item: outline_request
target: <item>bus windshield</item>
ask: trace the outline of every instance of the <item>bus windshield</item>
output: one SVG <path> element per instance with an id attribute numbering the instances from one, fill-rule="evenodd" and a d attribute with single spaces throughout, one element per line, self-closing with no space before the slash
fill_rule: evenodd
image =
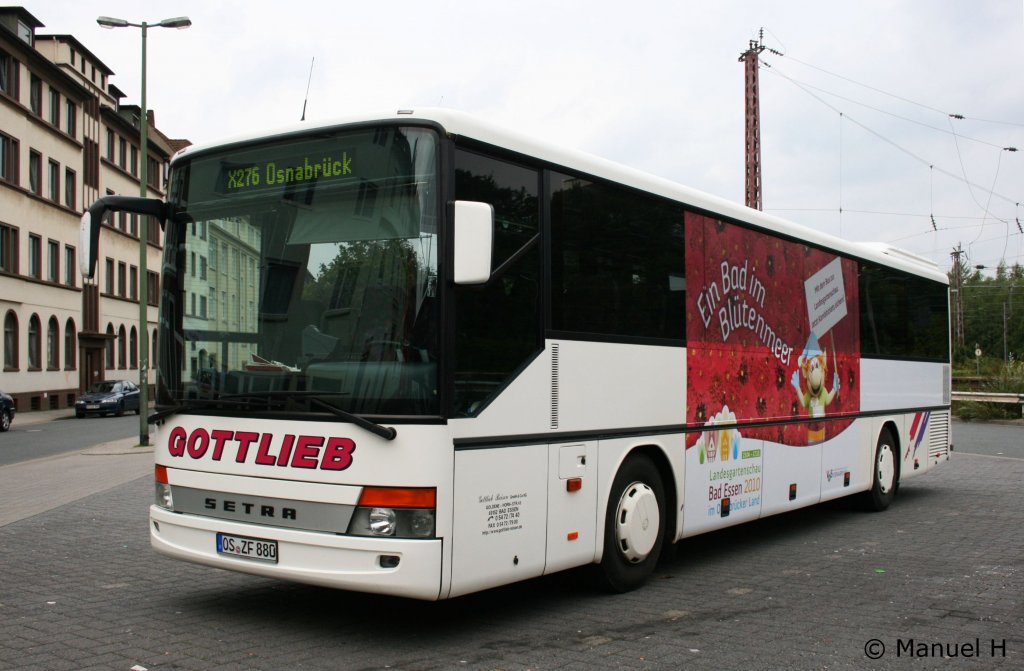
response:
<path id="1" fill-rule="evenodd" d="M 157 402 L 164 406 L 228 409 L 237 407 L 321 414 L 337 411 L 381 416 L 438 414 L 437 138 L 433 131 L 421 128 L 381 126 L 229 146 L 180 160 L 173 165 L 168 193 L 172 214 L 167 226 L 158 348 Z"/>

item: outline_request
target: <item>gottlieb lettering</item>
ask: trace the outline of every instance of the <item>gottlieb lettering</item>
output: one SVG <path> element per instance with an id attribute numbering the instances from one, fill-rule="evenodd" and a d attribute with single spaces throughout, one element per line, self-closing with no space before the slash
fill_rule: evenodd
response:
<path id="1" fill-rule="evenodd" d="M 198 459 L 208 458 L 213 461 L 232 460 L 238 463 L 252 463 L 257 465 L 338 471 L 345 470 L 352 465 L 356 443 L 350 438 L 286 434 L 276 438 L 274 434 L 243 431 L 195 429 L 190 433 L 181 427 L 176 427 L 169 432 L 168 451 L 171 457 Z"/>

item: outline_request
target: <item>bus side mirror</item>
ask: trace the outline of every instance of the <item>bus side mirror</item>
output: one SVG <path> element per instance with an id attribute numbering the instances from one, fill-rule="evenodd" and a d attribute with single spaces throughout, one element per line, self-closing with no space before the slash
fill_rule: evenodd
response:
<path id="1" fill-rule="evenodd" d="M 157 217 L 161 224 L 166 217 L 166 206 L 161 200 L 147 198 L 120 196 L 107 196 L 96 200 L 81 217 L 80 230 L 80 252 L 79 260 L 81 275 L 86 279 L 93 279 L 99 252 L 98 250 L 100 227 L 106 214 L 111 211 L 122 211 Z"/>
<path id="2" fill-rule="evenodd" d="M 468 201 L 455 201 L 453 218 L 454 224 L 454 265 L 453 282 L 458 285 L 467 285 L 482 284 L 490 280 L 493 246 L 494 214 L 493 206 L 487 203 Z"/>

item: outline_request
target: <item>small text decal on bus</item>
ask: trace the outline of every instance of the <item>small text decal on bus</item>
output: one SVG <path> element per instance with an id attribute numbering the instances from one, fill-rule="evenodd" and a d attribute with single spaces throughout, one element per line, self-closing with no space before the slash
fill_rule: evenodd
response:
<path id="1" fill-rule="evenodd" d="M 173 457 L 199 459 L 206 457 L 214 461 L 232 460 L 238 463 L 252 463 L 256 465 L 341 471 L 352 465 L 356 443 L 348 438 L 287 434 L 275 439 L 274 434 L 242 431 L 194 429 L 190 434 L 181 427 L 176 427 L 170 431 L 168 442 L 169 455 Z"/>

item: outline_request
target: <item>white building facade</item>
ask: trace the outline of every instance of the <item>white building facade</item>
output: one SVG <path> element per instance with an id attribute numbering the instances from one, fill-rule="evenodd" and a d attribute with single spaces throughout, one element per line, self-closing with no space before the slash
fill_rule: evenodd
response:
<path id="1" fill-rule="evenodd" d="M 84 284 L 79 270 L 79 225 L 81 214 L 101 195 L 140 195 L 140 161 L 147 160 L 147 195 L 163 198 L 168 160 L 175 149 L 188 143 L 170 140 L 156 129 L 150 112 L 148 157 L 139 155 L 141 109 L 121 103 L 122 93 L 108 81 L 113 72 L 72 36 L 36 34 L 43 24 L 22 7 L 0 7 L 0 320 L 3 330 L 0 389 L 14 396 L 19 412 L 70 407 L 79 393 L 93 382 L 105 379 L 139 379 L 139 300 L 146 300 L 152 353 L 155 339 L 163 235 L 157 222 L 132 215 L 116 214 L 102 227 L 95 279 Z M 139 296 L 140 251 L 139 226 L 147 225 L 148 295 Z"/>

